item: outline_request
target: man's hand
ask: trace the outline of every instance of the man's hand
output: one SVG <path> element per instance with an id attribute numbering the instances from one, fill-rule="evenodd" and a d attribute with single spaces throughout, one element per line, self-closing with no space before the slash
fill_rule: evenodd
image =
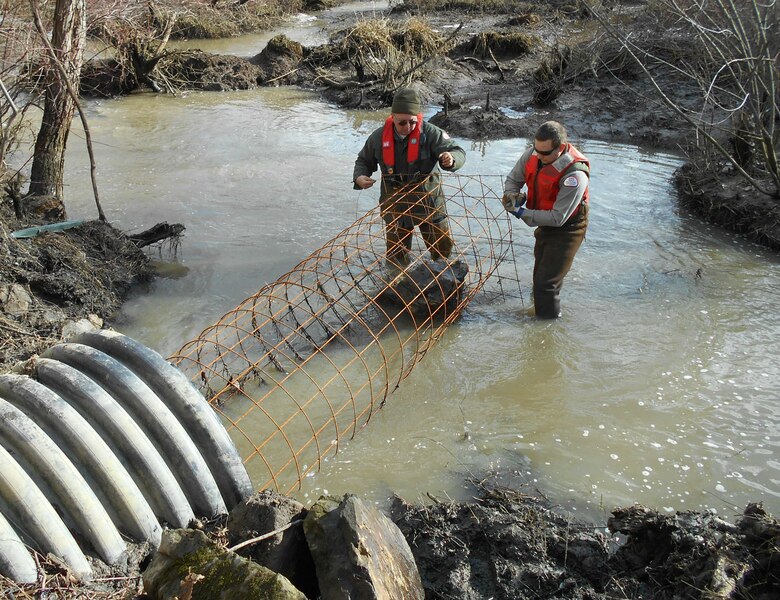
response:
<path id="1" fill-rule="evenodd" d="M 438 158 L 440 165 L 444 168 L 451 168 L 454 164 L 454 159 L 450 152 L 445 151 L 440 154 Z"/>
<path id="2" fill-rule="evenodd" d="M 522 208 L 526 201 L 527 197 L 525 192 L 506 192 L 502 198 L 502 203 L 506 211 L 515 214 L 518 210 Z"/>
<path id="3" fill-rule="evenodd" d="M 377 181 L 369 176 L 361 175 L 356 178 L 355 183 L 359 188 L 363 189 L 367 189 L 373 186 Z"/>

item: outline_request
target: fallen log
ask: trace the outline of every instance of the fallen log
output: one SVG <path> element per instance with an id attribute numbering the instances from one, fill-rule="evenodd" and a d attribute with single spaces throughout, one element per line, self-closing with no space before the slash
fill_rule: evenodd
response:
<path id="1" fill-rule="evenodd" d="M 180 237 L 185 229 L 184 225 L 180 224 L 169 224 L 165 222 L 157 224 L 145 231 L 136 234 L 128 235 L 128 239 L 134 243 L 139 249 L 149 245 L 171 238 L 176 238 Z"/>

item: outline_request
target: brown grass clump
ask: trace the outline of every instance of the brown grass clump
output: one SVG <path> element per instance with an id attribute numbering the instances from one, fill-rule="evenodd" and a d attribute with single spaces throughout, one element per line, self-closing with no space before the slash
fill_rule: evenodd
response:
<path id="1" fill-rule="evenodd" d="M 270 52 L 281 55 L 288 55 L 300 60 L 303 56 L 303 46 L 299 43 L 289 39 L 284 34 L 279 34 L 272 38 L 267 44 L 266 48 Z"/>
<path id="2" fill-rule="evenodd" d="M 461 46 L 461 48 L 480 58 L 487 58 L 492 54 L 497 57 L 518 57 L 526 54 L 539 44 L 539 40 L 533 36 L 521 32 L 505 33 L 490 31 L 480 33 Z"/>
<path id="3" fill-rule="evenodd" d="M 171 38 L 191 39 L 230 37 L 243 33 L 265 29 L 276 25 L 284 16 L 300 12 L 304 5 L 304 0 L 155 0 L 155 2 L 121 3 L 116 0 L 90 0 L 87 25 L 89 36 L 102 38 L 106 27 L 111 30 L 128 26 L 149 31 L 152 35 L 161 36 L 165 30 L 166 20 L 170 18 L 175 21 Z"/>
<path id="4" fill-rule="evenodd" d="M 393 42 L 405 55 L 421 59 L 446 52 L 448 48 L 442 35 L 432 29 L 428 22 L 417 17 L 413 17 L 399 27 L 401 28 L 392 34 Z"/>
<path id="5" fill-rule="evenodd" d="M 385 19 L 365 19 L 357 22 L 344 36 L 342 44 L 350 59 L 361 56 L 368 58 L 387 56 L 395 47 L 392 40 L 390 22 Z"/>
<path id="6" fill-rule="evenodd" d="M 173 31 L 171 35 L 172 39 L 214 39 L 230 37 L 234 37 L 240 34 L 242 29 L 235 20 L 223 18 L 218 11 L 211 10 L 197 13 L 198 14 L 188 13 L 179 16 Z M 206 12 L 212 12 L 210 17 Z"/>
<path id="7" fill-rule="evenodd" d="M 540 15 L 534 12 L 525 12 L 509 18 L 506 24 L 511 27 L 534 26 L 539 25 L 542 21 Z"/>
<path id="8" fill-rule="evenodd" d="M 394 89 L 399 86 L 410 83 L 413 75 L 426 61 L 433 57 L 444 54 L 450 47 L 449 42 L 422 19 L 413 18 L 397 25 L 386 19 L 367 19 L 358 21 L 352 28 L 343 33 L 343 37 L 335 52 L 353 64 L 359 81 L 370 79 L 381 82 L 383 89 Z"/>

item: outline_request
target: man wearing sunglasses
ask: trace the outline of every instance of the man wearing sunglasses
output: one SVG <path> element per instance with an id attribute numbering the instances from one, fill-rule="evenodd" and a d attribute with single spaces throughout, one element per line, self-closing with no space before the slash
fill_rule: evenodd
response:
<path id="1" fill-rule="evenodd" d="M 502 200 L 506 210 L 532 227 L 536 227 L 535 234 L 533 281 L 534 313 L 541 318 L 556 318 L 560 316 L 560 292 L 564 279 L 585 236 L 588 223 L 590 161 L 568 142 L 565 127 L 553 120 L 542 124 L 536 132 L 533 146 L 525 151 L 507 176 Z M 526 186 L 527 192 L 521 191 Z"/>
<path id="2" fill-rule="evenodd" d="M 384 221 L 387 249 L 386 257 L 390 268 L 404 269 L 409 263 L 413 231 L 416 225 L 433 260 L 446 259 L 450 255 L 453 245 L 448 223 L 440 170 L 455 171 L 464 165 L 466 152 L 450 138 L 445 131 L 423 120 L 418 92 L 411 88 L 401 88 L 394 96 L 390 115 L 383 125 L 370 134 L 356 159 L 353 174 L 354 189 L 368 189 L 377 182 L 372 176 L 378 166 L 381 173 L 380 198 L 380 210 Z"/>

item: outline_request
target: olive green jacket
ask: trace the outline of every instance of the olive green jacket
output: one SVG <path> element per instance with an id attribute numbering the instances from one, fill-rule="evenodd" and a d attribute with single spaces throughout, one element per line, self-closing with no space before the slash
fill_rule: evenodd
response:
<path id="1" fill-rule="evenodd" d="M 394 203 L 398 198 L 393 196 L 405 183 L 422 182 L 420 186 L 414 186 L 416 192 L 426 193 L 425 204 L 431 203 L 432 207 L 444 207 L 444 195 L 440 184 L 441 178 L 438 157 L 442 152 L 450 152 L 454 161 L 452 166 L 443 170 L 452 172 L 462 167 L 465 162 L 466 152 L 440 128 L 424 121 L 422 127 L 418 160 L 409 165 L 407 158 L 408 138 L 402 139 L 395 133 L 395 164 L 391 175 L 382 159 L 382 146 L 383 126 L 377 129 L 369 135 L 355 162 L 353 177 L 353 183 L 360 175 L 371 176 L 379 166 L 382 176 L 380 190 L 380 205 L 386 207 L 389 201 Z M 355 189 L 361 189 L 355 184 Z"/>

